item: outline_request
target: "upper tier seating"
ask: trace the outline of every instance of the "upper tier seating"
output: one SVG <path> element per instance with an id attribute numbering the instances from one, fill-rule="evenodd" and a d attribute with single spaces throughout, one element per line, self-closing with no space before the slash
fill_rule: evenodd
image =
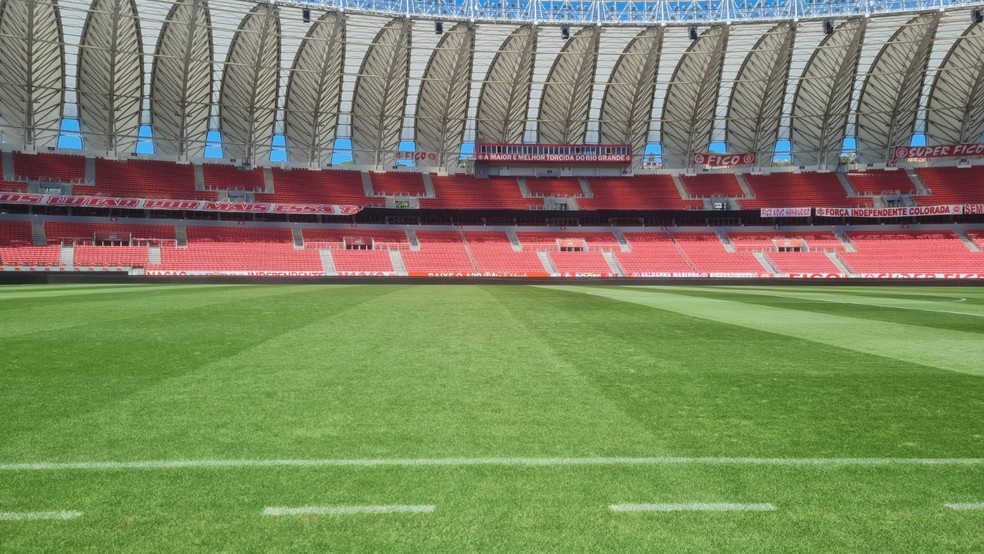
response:
<path id="1" fill-rule="evenodd" d="M 385 206 L 385 200 L 380 198 L 366 198 L 360 172 L 351 171 L 315 171 L 300 169 L 284 170 L 272 169 L 275 193 L 256 193 L 255 198 L 257 202 L 285 203 L 290 204 L 330 204 L 353 205 L 366 207 L 373 206 Z"/>
<path id="2" fill-rule="evenodd" d="M 878 195 L 895 192 L 912 195 L 919 192 L 904 170 L 896 170 L 894 171 L 880 171 L 848 172 L 848 178 L 856 192 L 863 195 Z"/>
<path id="3" fill-rule="evenodd" d="M 591 210 L 682 210 L 703 208 L 703 202 L 699 200 L 684 200 L 670 176 L 659 175 L 613 178 L 590 178 L 589 183 L 594 197 L 578 199 L 579 208 Z"/>
<path id="4" fill-rule="evenodd" d="M 176 236 L 174 225 L 131 224 L 114 222 L 108 223 L 71 222 L 47 221 L 45 225 L 45 234 L 49 243 L 62 243 L 91 244 L 94 240 L 96 233 L 118 233 L 123 236 L 130 235 L 135 243 L 159 243 L 163 241 L 174 241 Z"/>
<path id="5" fill-rule="evenodd" d="M 263 170 L 258 168 L 245 170 L 235 166 L 222 164 L 203 164 L 204 183 L 206 187 L 215 189 L 232 190 L 261 191 L 265 189 Z"/>
<path id="6" fill-rule="evenodd" d="M 421 173 L 383 173 L 371 172 L 370 175 L 373 191 L 378 195 L 391 196 L 423 196 L 427 193 Z"/>
<path id="7" fill-rule="evenodd" d="M 984 272 L 984 253 L 971 251 L 956 234 L 950 231 L 908 231 L 849 231 L 847 234 L 858 252 L 846 252 L 838 255 L 854 273 L 943 273 L 956 272 L 979 273 Z"/>
<path id="8" fill-rule="evenodd" d="M 672 235 L 683 253 L 697 271 L 703 273 L 728 273 L 759 274 L 768 272 L 752 253 L 742 252 L 728 253 L 720 239 L 715 233 L 707 232 L 685 232 Z"/>
<path id="9" fill-rule="evenodd" d="M 627 276 L 640 276 L 644 274 L 663 273 L 692 273 L 696 271 L 692 264 L 685 258 L 669 234 L 662 232 L 626 232 L 625 235 L 631 247 L 631 252 L 620 252 L 615 255 Z"/>
<path id="10" fill-rule="evenodd" d="M 952 167 L 942 168 L 920 168 L 915 171 L 926 187 L 933 193 L 929 196 L 916 197 L 916 202 L 922 205 L 933 205 L 971 203 L 984 203 L 984 166 L 975 166 L 965 169 Z"/>
<path id="11" fill-rule="evenodd" d="M 733 197 L 740 198 L 745 196 L 735 175 L 729 173 L 715 174 L 707 174 L 699 174 L 692 176 L 683 176 L 682 181 L 685 188 L 692 197 Z"/>
<path id="12" fill-rule="evenodd" d="M 421 208 L 454 209 L 509 209 L 524 210 L 532 208 L 542 208 L 542 201 L 523 198 L 517 182 L 515 178 L 503 177 L 493 177 L 482 179 L 460 175 L 452 176 L 432 176 L 436 198 L 431 199 L 425 198 L 420 199 Z"/>
<path id="13" fill-rule="evenodd" d="M 740 204 L 743 209 L 756 209 L 772 207 L 853 207 L 858 206 L 869 207 L 874 204 L 871 197 L 849 197 L 835 173 L 775 173 L 770 175 L 756 175 L 748 174 L 744 177 L 755 195 L 755 199 L 741 199 Z"/>
<path id="14" fill-rule="evenodd" d="M 159 161 L 133 160 L 122 162 L 100 159 L 96 159 L 96 184 L 92 186 L 73 186 L 73 193 L 80 195 L 96 195 L 129 198 L 216 200 L 215 192 L 195 191 L 194 168 L 190 165 Z"/>
<path id="15" fill-rule="evenodd" d="M 460 234 L 455 231 L 417 231 L 416 234 L 420 244 L 420 251 L 406 251 L 402 252 L 404 263 L 409 274 L 438 273 L 473 273 L 477 271 L 471 261 L 467 250 Z"/>
<path id="16" fill-rule="evenodd" d="M 33 244 L 33 238 L 32 223 L 29 221 L 6 221 L 0 220 L 0 246 L 28 246 Z"/>
<path id="17" fill-rule="evenodd" d="M 532 251 L 514 251 L 511 242 L 505 232 L 481 232 L 472 231 L 463 233 L 479 271 L 485 273 L 493 273 L 499 275 L 545 275 L 546 271 L 536 252 Z"/>
<path id="18" fill-rule="evenodd" d="M 527 190 L 534 196 L 550 196 L 573 197 L 581 197 L 585 195 L 577 178 L 525 178 Z"/>
<path id="19" fill-rule="evenodd" d="M 14 164 L 14 175 L 24 179 L 42 181 L 73 182 L 82 182 L 85 178 L 85 158 L 81 156 L 61 154 L 30 154 L 15 152 L 13 156 Z"/>

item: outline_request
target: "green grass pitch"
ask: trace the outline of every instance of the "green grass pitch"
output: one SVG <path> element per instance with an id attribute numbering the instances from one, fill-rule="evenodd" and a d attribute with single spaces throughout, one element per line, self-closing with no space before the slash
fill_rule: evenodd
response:
<path id="1" fill-rule="evenodd" d="M 984 463 L 984 289 L 968 287 L 645 287 L 511 286 L 92 286 L 5 287 L 0 290 L 0 551 L 95 552 L 225 551 L 494 552 L 980 552 L 984 549 L 984 508 Z M 263 515 L 267 508 L 351 509 L 372 506 L 424 506 L 423 512 Z M 609 507 L 622 504 L 685 504 L 683 511 L 621 512 Z M 693 504 L 771 505 L 767 511 L 692 511 Z M 43 519 L 51 511 L 66 519 Z"/>

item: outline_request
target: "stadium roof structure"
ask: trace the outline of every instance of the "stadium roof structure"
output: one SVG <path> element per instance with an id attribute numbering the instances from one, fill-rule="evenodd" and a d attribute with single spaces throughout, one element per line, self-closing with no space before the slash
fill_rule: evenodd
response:
<path id="1" fill-rule="evenodd" d="M 343 1 L 294 3 L 227 0 L 1 0 L 0 11 L 0 122 L 4 149 L 38 151 L 56 147 L 64 119 L 78 119 L 86 154 L 116 158 L 132 156 L 142 127 L 150 127 L 157 157 L 186 161 L 203 161 L 210 132 L 220 132 L 224 160 L 241 165 L 269 165 L 275 137 L 282 137 L 290 166 L 321 167 L 330 165 L 340 139 L 349 141 L 356 166 L 390 169 L 405 144 L 432 156 L 416 163 L 423 170 L 454 170 L 464 143 L 631 143 L 637 170 L 649 145 L 660 144 L 664 168 L 689 169 L 694 155 L 722 143 L 732 153 L 757 153 L 760 165 L 770 165 L 778 143 L 788 143 L 794 165 L 830 169 L 837 166 L 846 137 L 855 138 L 860 163 L 883 164 L 897 147 L 922 134 L 929 145 L 979 142 L 984 134 L 984 23 L 980 22 L 981 4 L 958 1 L 884 2 L 501 2 Z"/>

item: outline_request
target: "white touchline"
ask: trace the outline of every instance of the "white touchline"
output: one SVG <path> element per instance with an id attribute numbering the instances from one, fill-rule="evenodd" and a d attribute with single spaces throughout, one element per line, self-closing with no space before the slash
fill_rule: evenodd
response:
<path id="1" fill-rule="evenodd" d="M 317 468 L 322 467 L 357 467 L 362 468 L 385 467 L 482 466 L 634 466 L 683 465 L 789 466 L 880 466 L 903 465 L 930 466 L 969 466 L 984 465 L 984 458 L 820 458 L 712 457 L 479 457 L 475 458 L 395 458 L 373 459 L 227 459 L 65 462 L 0 463 L 0 472 L 23 471 L 63 471 L 72 470 L 95 471 L 202 469 L 285 467 Z"/>
<path id="2" fill-rule="evenodd" d="M 630 504 L 615 504 L 608 507 L 614 512 L 669 512 L 692 511 L 775 511 L 776 507 L 770 503 L 753 503 L 749 504 L 735 503 L 652 503 Z"/>
<path id="3" fill-rule="evenodd" d="M 75 511 L 57 511 L 53 512 L 0 512 L 0 521 L 35 520 L 66 520 L 81 517 L 84 513 Z"/>
<path id="4" fill-rule="evenodd" d="M 984 502 L 980 502 L 978 503 L 945 503 L 944 506 L 951 509 L 956 510 L 984 510 Z"/>
<path id="5" fill-rule="evenodd" d="M 262 512 L 262 516 L 287 516 L 310 515 L 339 515 L 362 514 L 409 513 L 432 513 L 435 509 L 435 505 L 372 505 L 368 506 L 319 506 L 297 507 L 268 507 Z"/>

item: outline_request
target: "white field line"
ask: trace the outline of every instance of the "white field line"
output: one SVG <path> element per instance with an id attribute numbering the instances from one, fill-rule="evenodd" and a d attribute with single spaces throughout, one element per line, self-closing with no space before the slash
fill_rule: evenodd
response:
<path id="1" fill-rule="evenodd" d="M 320 506 L 298 507 L 268 507 L 262 512 L 262 516 L 289 516 L 312 515 L 342 515 L 365 514 L 412 513 L 432 513 L 435 509 L 435 505 L 375 505 L 371 506 Z"/>
<path id="2" fill-rule="evenodd" d="M 631 466 L 698 465 L 775 466 L 889 466 L 896 465 L 919 466 L 969 466 L 984 465 L 984 458 L 772 458 L 740 457 L 480 457 L 476 458 L 404 458 L 382 459 L 226 459 L 66 462 L 8 463 L 0 464 L 0 472 L 27 471 L 65 471 L 69 470 L 90 471 L 208 469 L 287 467 L 313 468 L 326 467 L 355 467 L 362 468 L 385 467 L 506 466 Z"/>
<path id="3" fill-rule="evenodd" d="M 614 512 L 673 512 L 696 511 L 775 511 L 776 507 L 770 503 L 754 503 L 750 504 L 732 503 L 678 503 L 615 504 L 608 507 Z"/>
<path id="4" fill-rule="evenodd" d="M 984 502 L 980 502 L 978 503 L 948 503 L 944 504 L 944 506 L 953 510 L 984 510 Z"/>
<path id="5" fill-rule="evenodd" d="M 73 511 L 57 511 L 53 512 L 0 512 L 0 521 L 40 520 L 67 520 L 81 517 L 84 513 Z"/>

